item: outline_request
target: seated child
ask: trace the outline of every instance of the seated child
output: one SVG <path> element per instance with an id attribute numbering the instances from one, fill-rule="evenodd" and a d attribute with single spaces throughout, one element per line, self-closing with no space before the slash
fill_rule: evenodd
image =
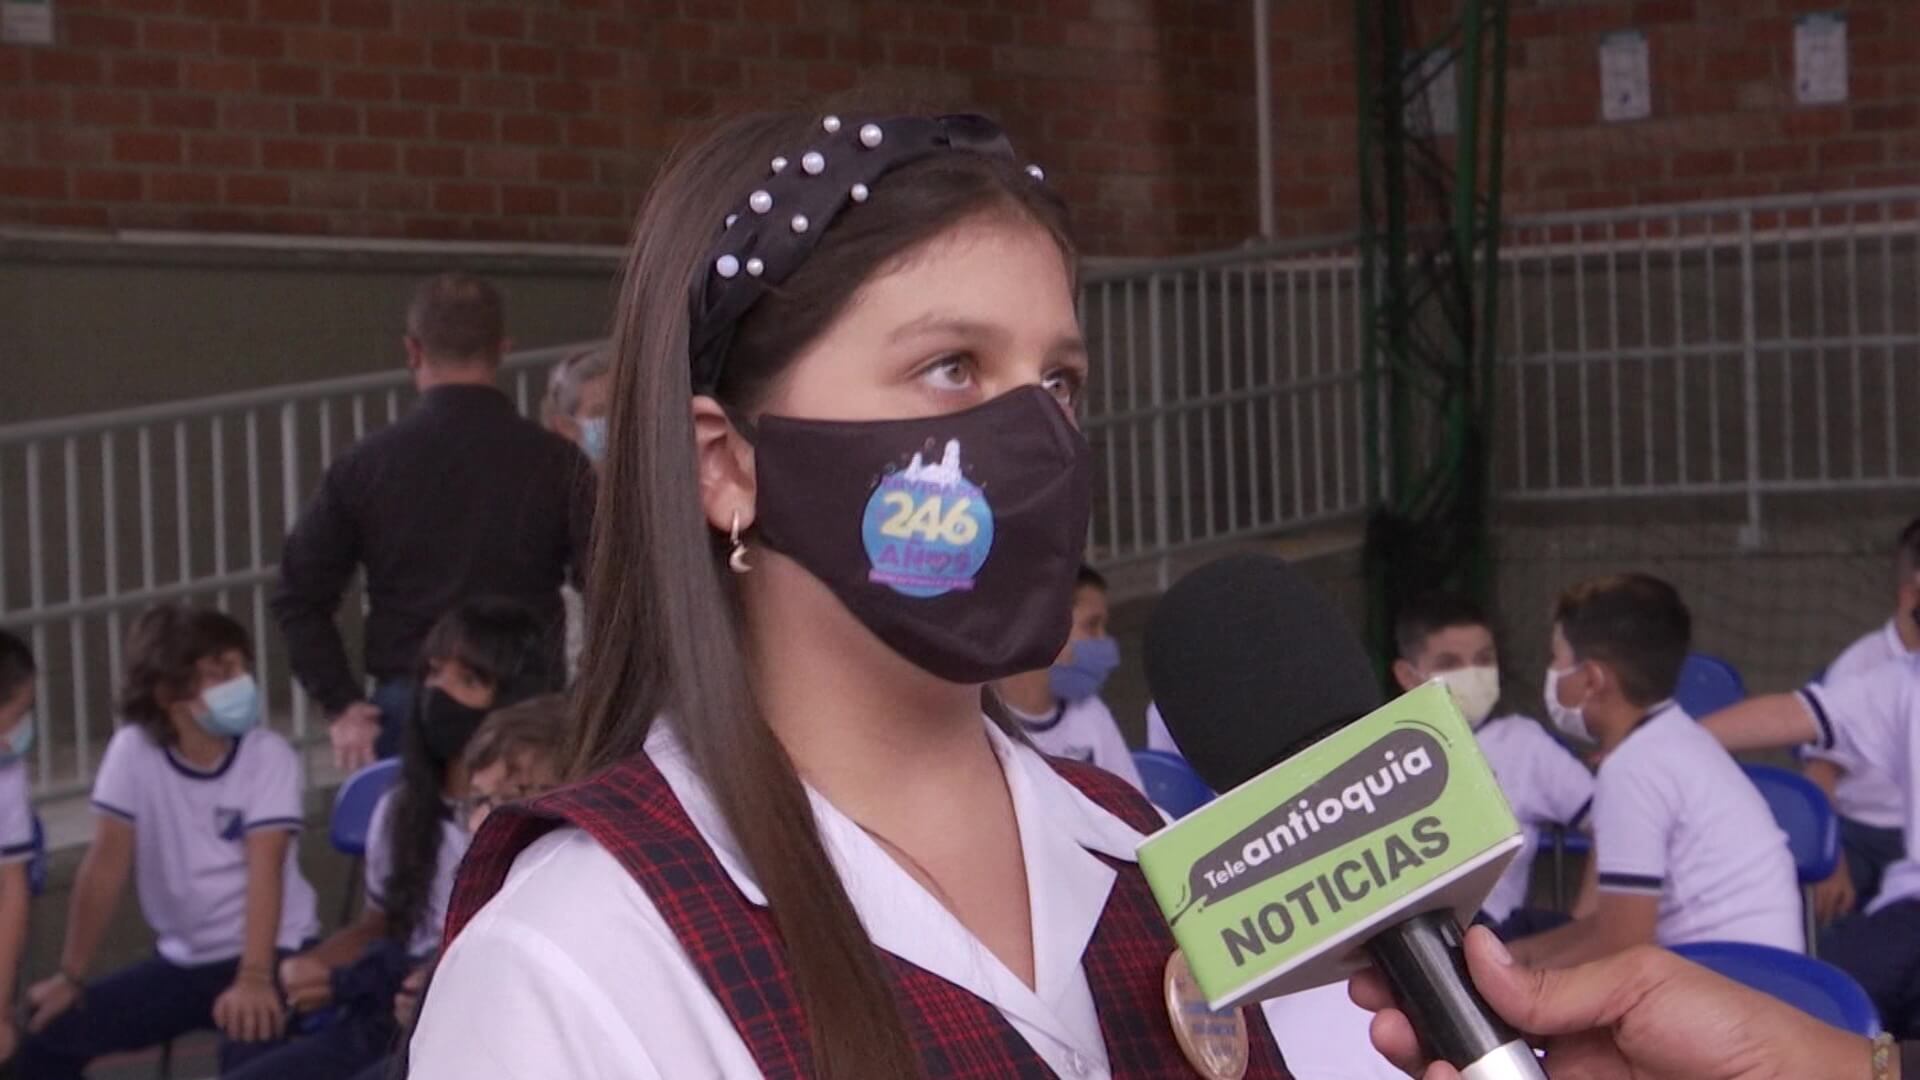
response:
<path id="1" fill-rule="evenodd" d="M 303 1013 L 337 1005 L 340 1014 L 316 1033 L 295 1040 L 237 1070 L 222 1070 L 228 1080 L 340 1080 L 383 1060 L 396 1041 L 393 1001 L 409 971 L 437 950 L 455 872 L 470 838 L 457 809 L 470 792 L 463 752 L 492 709 L 518 703 L 555 687 L 545 630 L 533 614 L 516 603 L 486 600 L 468 602 L 439 618 L 422 645 L 422 692 L 402 736 L 401 778 L 375 805 L 369 824 L 365 869 L 366 905 L 358 919 L 311 950 L 285 959 L 279 971 L 290 1007 Z"/>
<path id="2" fill-rule="evenodd" d="M 280 1040 L 286 1017 L 274 976 L 278 958 L 310 941 L 318 931 L 314 892 L 299 870 L 292 841 L 302 824 L 304 787 L 300 757 L 285 738 L 261 726 L 262 708 L 247 631 L 221 612 L 162 605 L 138 617 L 126 645 L 127 672 L 118 704 L 125 722 L 108 744 L 92 791 L 97 830 L 76 877 L 58 973 L 30 988 L 28 1032 L 16 1060 L 23 1077 L 79 1080 L 87 1063 L 102 1055 L 154 1046 L 195 1030 L 218 1028 L 222 1069 L 234 1067 Z M 157 955 L 97 980 L 87 974 L 131 871 L 143 914 L 157 936 Z"/>
<path id="3" fill-rule="evenodd" d="M 1767 803 L 1724 748 L 1672 700 L 1690 644 L 1691 615 L 1671 584 L 1639 573 L 1590 580 L 1562 594 L 1555 611 L 1544 698 L 1557 727 L 1571 736 L 1597 742 L 1602 758 L 1595 781 L 1591 818 L 1594 846 L 1588 889 L 1572 923 L 1516 943 L 1514 954 L 1534 965 L 1569 966 L 1648 942 L 1668 946 L 1701 941 L 1751 942 L 1801 952 L 1805 942 L 1795 867 Z"/>
<path id="4" fill-rule="evenodd" d="M 1072 630 L 1067 644 L 1050 669 L 1009 677 L 993 684 L 1000 700 L 1031 741 L 1043 753 L 1091 764 L 1123 777 L 1138 790 L 1144 785 L 1110 710 L 1099 697 L 1099 690 L 1120 661 L 1117 645 L 1106 633 L 1109 609 L 1106 580 L 1090 567 L 1082 566 L 1075 593 Z"/>
<path id="5" fill-rule="evenodd" d="M 36 662 L 25 640 L 0 630 L 0 1064 L 14 1057 L 21 1035 L 15 1024 L 14 989 L 25 947 L 31 894 L 26 867 L 36 851 L 34 817 L 30 804 L 26 757 L 35 739 Z"/>
<path id="6" fill-rule="evenodd" d="M 1920 834 L 1920 809 L 1912 785 L 1920 765 L 1920 738 L 1913 737 L 1920 720 L 1920 655 L 1887 661 L 1850 677 L 1830 677 L 1797 693 L 1754 696 L 1709 717 L 1702 725 L 1732 750 L 1745 750 L 1809 744 L 1853 760 L 1879 762 L 1901 787 L 1906 843 L 1903 855 L 1888 866 L 1863 915 L 1841 920 L 1825 932 L 1819 942 L 1819 956 L 1846 971 L 1868 992 L 1886 1029 L 1900 1039 L 1920 1038 L 1920 862 L 1911 839 Z"/>
<path id="7" fill-rule="evenodd" d="M 1489 622 L 1472 599 L 1449 593 L 1434 593 L 1414 600 L 1398 614 L 1395 630 L 1399 656 L 1392 669 L 1400 688 L 1408 691 L 1436 677 L 1448 685 L 1520 823 L 1530 833 L 1530 843 L 1512 860 L 1481 909 L 1508 940 L 1562 919 L 1545 917 L 1555 914 L 1522 911 L 1529 890 L 1534 854 L 1541 834 L 1554 826 L 1579 827 L 1590 809 L 1594 785 L 1591 773 L 1572 753 L 1531 718 L 1517 713 L 1492 718 L 1501 684 L 1496 645 Z"/>
<path id="8" fill-rule="evenodd" d="M 1815 889 L 1814 898 L 1821 921 L 1830 921 L 1861 910 L 1878 894 L 1885 869 L 1904 854 L 1904 798 L 1894 762 L 1862 760 L 1835 747 L 1803 746 L 1806 775 L 1828 793 L 1839 816 L 1839 832 L 1843 855 L 1832 876 Z M 1920 519 L 1909 521 L 1898 538 L 1895 556 L 1894 612 L 1885 624 L 1859 638 L 1830 664 L 1822 681 L 1834 685 L 1859 677 L 1886 663 L 1920 656 Z"/>
<path id="9" fill-rule="evenodd" d="M 495 807 L 538 796 L 556 785 L 561 771 L 561 756 L 569 727 L 568 704 L 563 695 L 549 694 L 493 711 L 475 734 L 464 753 L 469 790 L 456 815 L 464 822 L 470 835 L 475 835 Z M 411 1030 L 432 964 L 431 958 L 418 963 L 407 976 L 393 1002 L 393 1014 L 399 1031 Z M 389 1056 L 357 1076 L 354 1080 L 383 1080 L 406 1073 Z"/>

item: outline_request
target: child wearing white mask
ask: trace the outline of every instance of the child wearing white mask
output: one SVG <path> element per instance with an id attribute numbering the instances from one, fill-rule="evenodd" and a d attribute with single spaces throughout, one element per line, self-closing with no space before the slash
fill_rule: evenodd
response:
<path id="1" fill-rule="evenodd" d="M 315 893 L 298 868 L 292 841 L 303 821 L 301 760 L 285 737 L 260 727 L 262 712 L 247 631 L 221 612 L 162 605 L 137 618 L 127 640 L 127 671 L 119 701 L 124 722 L 107 746 L 92 792 L 97 831 L 76 878 L 58 973 L 30 988 L 28 1033 L 15 1060 L 22 1076 L 77 1079 L 96 1057 L 156 1045 L 193 1030 L 219 1030 L 222 1073 L 282 1038 L 286 1016 L 274 975 L 277 959 L 316 935 Z M 87 974 L 131 872 L 144 915 L 158 938 L 157 955 L 97 980 Z"/>
<path id="2" fill-rule="evenodd" d="M 1502 690 L 1496 643 L 1486 614 L 1468 597 L 1443 592 L 1425 595 L 1404 606 L 1395 619 L 1398 656 L 1392 670 L 1403 691 L 1437 678 L 1447 685 L 1466 720 L 1474 727 L 1478 742 L 1517 817 L 1534 839 L 1511 862 L 1482 906 L 1483 913 L 1509 940 L 1566 920 L 1554 913 L 1525 910 L 1537 840 L 1550 827 L 1581 828 L 1590 809 L 1594 783 L 1586 767 L 1534 719 L 1517 713 L 1493 717 Z"/>
<path id="3" fill-rule="evenodd" d="M 1596 743 L 1602 759 L 1595 782 L 1591 819 L 1594 847 L 1586 890 L 1573 923 L 1518 943 L 1514 955 L 1532 966 L 1566 967 L 1646 943 L 1670 947 L 1700 941 L 1745 942 L 1801 951 L 1805 942 L 1794 863 L 1767 803 L 1725 749 L 1672 699 L 1691 643 L 1691 615 L 1673 586 L 1647 574 L 1627 574 L 1590 580 L 1563 593 L 1555 609 L 1545 703 L 1561 731 Z"/>

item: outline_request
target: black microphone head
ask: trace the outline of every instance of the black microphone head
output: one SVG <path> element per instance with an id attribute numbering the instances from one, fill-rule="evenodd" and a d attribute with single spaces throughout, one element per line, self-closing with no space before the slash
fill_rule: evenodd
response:
<path id="1" fill-rule="evenodd" d="M 1228 790 L 1381 705 L 1380 685 L 1365 650 L 1338 610 L 1306 577 L 1280 558 L 1239 554 L 1212 562 L 1188 574 L 1172 587 L 1153 611 L 1145 636 L 1145 670 L 1154 700 L 1183 755 L 1212 789 Z"/>

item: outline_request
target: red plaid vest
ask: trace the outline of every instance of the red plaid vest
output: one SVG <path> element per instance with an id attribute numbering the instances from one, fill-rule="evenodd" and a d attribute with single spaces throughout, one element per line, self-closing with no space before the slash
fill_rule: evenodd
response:
<path id="1" fill-rule="evenodd" d="M 785 967 L 785 949 L 770 912 L 744 898 L 696 829 L 662 775 L 645 755 L 637 755 L 601 774 L 532 803 L 497 809 L 475 840 L 461 867 L 447 916 L 448 943 L 501 887 L 516 856 L 541 836 L 568 823 L 583 829 L 608 850 L 647 892 L 735 1026 L 762 1073 L 771 1080 L 809 1077 L 812 1065 L 808 1028 Z M 1114 1078 L 1194 1076 L 1173 1035 L 1164 999 L 1162 975 L 1174 941 L 1137 865 L 1101 857 L 1118 871 L 1115 884 L 1082 961 L 1095 1002 Z M 956 986 L 883 951 L 925 1077 L 970 1080 L 1049 1078 L 1054 1075 L 1023 1037 L 988 1003 Z M 1121 780 L 1092 766 L 1053 760 L 1056 770 L 1090 798 L 1141 832 L 1153 832 L 1162 822 L 1149 804 Z M 1248 1078 L 1291 1080 L 1258 1008 L 1247 1009 L 1252 1050 Z"/>

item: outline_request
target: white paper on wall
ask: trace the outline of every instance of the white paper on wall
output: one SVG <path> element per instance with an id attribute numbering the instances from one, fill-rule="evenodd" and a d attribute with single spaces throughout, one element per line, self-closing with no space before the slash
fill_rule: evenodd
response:
<path id="1" fill-rule="evenodd" d="M 1452 49 L 1434 49 L 1423 54 L 1419 63 L 1408 76 L 1410 88 L 1416 88 L 1407 98 L 1405 124 L 1408 130 L 1418 133 L 1446 136 L 1457 134 L 1458 108 L 1457 70 Z"/>
<path id="2" fill-rule="evenodd" d="M 0 42 L 17 45 L 38 45 L 51 44 L 53 40 L 52 0 L 0 0 Z"/>
<path id="3" fill-rule="evenodd" d="M 1599 49 L 1603 119 L 1610 123 L 1647 118 L 1651 113 L 1650 65 L 1647 40 L 1642 32 L 1635 30 L 1618 32 L 1605 36 Z"/>
<path id="4" fill-rule="evenodd" d="M 1848 57 L 1845 15 L 1834 13 L 1813 13 L 1797 18 L 1794 33 L 1795 80 L 1796 100 L 1802 104 L 1827 104 L 1843 102 L 1848 98 Z"/>

